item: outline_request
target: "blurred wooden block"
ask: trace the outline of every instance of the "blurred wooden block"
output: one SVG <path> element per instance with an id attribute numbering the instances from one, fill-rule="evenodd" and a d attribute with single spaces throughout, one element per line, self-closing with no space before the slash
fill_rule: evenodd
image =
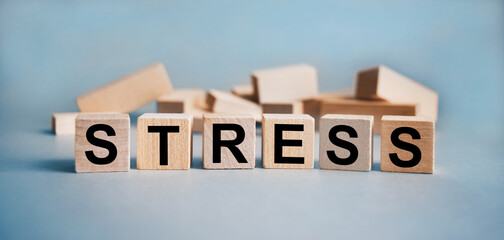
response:
<path id="1" fill-rule="evenodd" d="M 173 88 L 165 68 L 162 63 L 158 62 L 137 71 L 99 88 L 78 97 L 77 103 L 81 112 L 113 112 L 128 113 L 150 102 L 155 100 L 160 96 L 171 92 Z"/>
<path id="2" fill-rule="evenodd" d="M 160 96 L 158 99 L 158 113 L 190 113 L 197 109 L 207 109 L 208 107 L 206 103 L 206 91 L 201 89 L 178 89 L 167 95 Z"/>
<path id="3" fill-rule="evenodd" d="M 240 85 L 234 86 L 232 90 L 231 91 L 234 95 L 238 96 L 247 100 L 252 101 L 257 103 L 258 102 L 257 95 L 255 92 L 252 84 L 248 84 L 244 85 Z"/>
<path id="4" fill-rule="evenodd" d="M 434 153 L 435 131 L 435 123 L 431 118 L 425 117 L 391 116 L 383 116 L 382 121 L 381 148 L 381 171 L 419 173 L 433 173 L 434 169 Z"/>
<path id="5" fill-rule="evenodd" d="M 304 114 L 263 114 L 262 130 L 263 144 L 263 154 L 262 159 L 264 168 L 314 168 L 314 120 L 311 116 Z"/>
<path id="6" fill-rule="evenodd" d="M 290 101 L 292 102 L 274 103 L 266 103 L 262 104 L 262 109 L 263 113 L 267 113 L 286 114 L 303 114 L 303 102 L 301 101 Z"/>
<path id="7" fill-rule="evenodd" d="M 53 132 L 57 135 L 71 135 L 75 134 L 75 120 L 77 116 L 80 113 L 76 112 L 71 112 L 67 113 L 53 113 L 51 117 L 51 127 Z"/>
<path id="8" fill-rule="evenodd" d="M 203 116 L 206 114 L 211 113 L 211 112 L 204 110 L 199 110 L 197 109 L 192 112 L 193 116 L 193 132 L 203 132 L 203 124 L 204 126 Z"/>
<path id="9" fill-rule="evenodd" d="M 192 123 L 193 119 L 191 114 L 185 114 L 147 113 L 139 117 L 137 123 L 137 168 L 140 170 L 164 170 L 189 169 L 191 164 L 192 156 Z"/>
<path id="10" fill-rule="evenodd" d="M 374 115 L 374 128 L 373 126 L 374 133 L 381 133 L 381 119 L 383 115 L 392 115 L 415 116 L 417 112 L 417 106 L 414 104 L 406 104 L 392 103 L 385 101 L 380 101 L 360 100 L 348 98 L 342 98 L 338 99 L 326 100 L 321 103 L 321 115 L 332 114 L 342 114 L 365 115 Z"/>
<path id="11" fill-rule="evenodd" d="M 308 98 L 318 95 L 318 88 L 317 71 L 313 66 L 307 65 L 293 65 L 289 66 L 270 69 L 257 70 L 252 73 L 252 79 L 254 90 L 258 95 L 258 99 L 259 103 L 271 103 L 286 102 Z"/>
<path id="12" fill-rule="evenodd" d="M 322 117 L 320 121 L 320 146 L 319 163 L 320 169 L 342 170 L 361 171 L 370 171 L 373 163 L 373 133 L 372 129 L 373 125 L 373 116 L 363 115 L 345 115 L 329 114 Z"/>
<path id="13" fill-rule="evenodd" d="M 334 91 L 330 92 L 320 93 L 313 97 L 302 100 L 303 114 L 307 114 L 313 117 L 315 121 L 315 129 L 318 130 L 319 128 L 319 121 L 321 116 L 320 112 L 322 103 L 327 100 L 332 100 L 346 98 L 352 98 L 353 94 L 353 88 L 345 88 Z"/>
<path id="14" fill-rule="evenodd" d="M 255 119 L 252 115 L 238 114 L 204 114 L 204 121 L 203 144 L 203 167 L 206 169 L 231 169 L 254 168 L 256 160 L 255 157 L 256 130 L 256 123 Z"/>
<path id="15" fill-rule="evenodd" d="M 417 111 L 418 115 L 429 117 L 435 120 L 437 119 L 438 105 L 438 93 L 407 77 L 400 74 L 385 66 L 381 65 L 380 66 L 367 69 L 358 72 L 356 86 L 356 98 L 363 99 L 371 99 L 386 100 L 393 103 L 404 103 L 417 104 L 418 108 Z"/>
<path id="16" fill-rule="evenodd" d="M 243 99 L 228 92 L 221 91 L 217 90 L 209 90 L 207 97 L 207 103 L 210 109 L 215 113 L 223 113 L 246 114 L 251 114 L 257 121 L 261 120 L 262 109 L 259 105 L 253 102 Z"/>
<path id="17" fill-rule="evenodd" d="M 75 166 L 76 172 L 110 172 L 129 171 L 130 167 L 130 119 L 128 114 L 102 113 L 81 113 L 76 117 L 75 124 Z"/>

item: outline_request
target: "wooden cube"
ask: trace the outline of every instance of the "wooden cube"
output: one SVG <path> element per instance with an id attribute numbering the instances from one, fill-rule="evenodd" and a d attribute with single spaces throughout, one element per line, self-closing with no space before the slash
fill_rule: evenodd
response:
<path id="1" fill-rule="evenodd" d="M 303 64 L 276 68 L 256 70 L 252 74 L 252 82 L 254 87 L 254 91 L 258 96 L 259 103 L 274 103 L 298 100 L 315 96 L 318 94 L 318 86 L 317 71 L 315 67 Z"/>
<path id="2" fill-rule="evenodd" d="M 362 70 L 357 75 L 355 96 L 360 99 L 385 100 L 394 103 L 403 103 L 418 104 L 418 115 L 429 117 L 435 120 L 437 119 L 438 105 L 438 93 L 411 79 L 394 71 L 386 66 L 381 65 L 379 66 Z"/>
<path id="3" fill-rule="evenodd" d="M 319 165 L 320 169 L 342 170 L 361 171 L 370 171 L 373 163 L 373 116 L 365 115 L 349 115 L 329 114 L 322 117 L 320 121 L 320 144 Z"/>
<path id="4" fill-rule="evenodd" d="M 240 114 L 204 114 L 204 121 L 203 144 L 203 167 L 206 169 L 235 169 L 248 168 L 253 169 L 255 166 L 256 120 L 252 115 Z"/>
<path id="5" fill-rule="evenodd" d="M 382 121 L 381 148 L 381 171 L 418 173 L 433 173 L 434 169 L 434 154 L 435 132 L 435 122 L 431 118 L 425 117 L 391 116 L 383 116 Z"/>
<path id="6" fill-rule="evenodd" d="M 176 114 L 154 113 L 147 113 L 139 117 L 137 123 L 137 168 L 140 170 L 165 170 L 188 169 L 190 168 L 192 157 L 192 126 L 193 120 L 191 114 Z"/>
<path id="7" fill-rule="evenodd" d="M 51 117 L 51 127 L 53 132 L 57 135 L 71 135 L 75 134 L 75 120 L 77 116 L 80 113 L 76 112 L 71 112 L 67 113 L 53 113 Z"/>
<path id="8" fill-rule="evenodd" d="M 75 121 L 75 166 L 76 172 L 110 172 L 129 171 L 130 167 L 130 119 L 128 114 L 102 113 L 83 113 L 78 115 Z"/>
<path id="9" fill-rule="evenodd" d="M 263 114 L 262 130 L 263 144 L 263 154 L 262 159 L 264 168 L 314 168 L 314 120 L 311 116 L 304 114 Z"/>
<path id="10" fill-rule="evenodd" d="M 172 85 L 165 68 L 163 64 L 158 62 L 123 77 L 97 89 L 80 96 L 77 99 L 77 103 L 81 112 L 113 112 L 128 113 L 150 102 L 155 100 L 162 95 L 169 94 L 173 89 Z"/>

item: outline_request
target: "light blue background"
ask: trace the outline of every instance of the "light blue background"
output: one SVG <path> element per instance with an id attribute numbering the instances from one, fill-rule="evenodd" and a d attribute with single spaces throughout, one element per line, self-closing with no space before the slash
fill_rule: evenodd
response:
<path id="1" fill-rule="evenodd" d="M 306 238 L 453 239 L 501 239 L 504 235 L 504 149 L 504 1 L 431 1 L 144 1 L 140 2 L 64 1 L 0 1 L 0 239 L 187 238 Z M 267 170 L 259 168 L 249 171 L 209 171 L 201 169 L 201 136 L 195 135 L 193 168 L 189 171 L 138 171 L 134 168 L 128 173 L 106 174 L 73 174 L 73 137 L 56 137 L 49 133 L 49 118 L 52 112 L 77 111 L 75 97 L 155 61 L 163 61 L 176 88 L 188 87 L 228 89 L 233 85 L 248 81 L 251 70 L 303 62 L 317 66 L 321 92 L 352 86 L 354 73 L 359 69 L 382 63 L 438 91 L 440 96 L 440 108 L 436 134 L 436 171 L 434 175 L 388 173 L 380 172 L 377 163 L 370 173 L 312 170 Z M 132 124 L 132 166 L 136 165 L 136 126 Z M 155 112 L 155 104 L 150 104 L 131 114 L 133 120 L 143 112 Z M 374 160 L 379 162 L 379 138 L 375 137 Z M 259 135 L 257 155 L 261 152 Z"/>

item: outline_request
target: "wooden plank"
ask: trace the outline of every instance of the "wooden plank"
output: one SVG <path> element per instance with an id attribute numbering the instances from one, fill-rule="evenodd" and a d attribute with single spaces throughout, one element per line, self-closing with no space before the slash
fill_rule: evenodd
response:
<path id="1" fill-rule="evenodd" d="M 158 62 L 137 71 L 99 88 L 78 97 L 77 103 L 81 112 L 113 112 L 128 113 L 152 101 L 156 100 L 159 96 L 170 93 L 173 89 L 164 65 Z"/>
<path id="2" fill-rule="evenodd" d="M 231 92 L 235 95 L 250 101 L 256 102 L 257 103 L 258 102 L 257 95 L 254 90 L 254 88 L 252 84 L 245 84 L 243 85 L 237 85 L 232 88 Z"/>
<path id="3" fill-rule="evenodd" d="M 163 95 L 159 97 L 157 101 L 158 105 L 158 113 L 191 113 L 197 109 L 207 109 L 208 107 L 206 100 L 206 91 L 202 89 L 178 89 L 167 95 Z"/>
<path id="4" fill-rule="evenodd" d="M 356 82 L 356 89 L 355 96 L 359 99 L 371 99 L 384 100 L 395 103 L 404 103 L 417 104 L 418 108 L 418 115 L 432 118 L 433 120 L 437 120 L 438 106 L 438 93 L 411 79 L 394 71 L 386 66 L 381 65 L 379 66 L 362 70 L 358 72 Z"/>
<path id="5" fill-rule="evenodd" d="M 263 144 L 263 154 L 262 159 L 264 168 L 314 168 L 314 120 L 311 116 L 304 114 L 263 114 L 262 130 Z"/>
<path id="6" fill-rule="evenodd" d="M 351 115 L 327 114 L 320 119 L 320 141 L 319 166 L 322 169 L 360 171 L 370 171 L 373 163 L 373 116 L 367 115 Z"/>
<path id="7" fill-rule="evenodd" d="M 212 89 L 213 90 L 208 91 L 207 100 L 208 105 L 211 111 L 215 113 L 227 113 L 244 114 L 248 114 L 253 115 L 257 122 L 261 120 L 262 109 L 259 105 L 253 102 L 243 99 L 228 92 L 221 91 Z"/>
<path id="8" fill-rule="evenodd" d="M 137 123 L 137 168 L 140 170 L 172 170 L 189 169 L 191 164 L 192 156 L 192 114 L 182 114 L 148 113 L 139 117 Z"/>
<path id="9" fill-rule="evenodd" d="M 263 113 L 267 113 L 288 114 L 303 114 L 303 102 L 301 101 L 289 101 L 291 102 L 271 103 L 266 103 L 262 104 L 262 109 Z"/>
<path id="10" fill-rule="evenodd" d="M 417 173 L 434 173 L 434 155 L 435 133 L 435 122 L 430 118 L 426 117 L 392 116 L 383 116 L 382 121 L 381 148 L 381 171 Z"/>
<path id="11" fill-rule="evenodd" d="M 81 113 L 76 117 L 75 124 L 75 168 L 77 173 L 86 172 L 110 172 L 129 171 L 130 167 L 130 119 L 128 114 L 100 113 Z"/>
<path id="12" fill-rule="evenodd" d="M 373 129 L 375 133 L 379 134 L 381 131 L 381 119 L 383 115 L 392 115 L 415 116 L 417 112 L 417 106 L 414 104 L 407 104 L 409 103 L 402 104 L 396 103 L 392 103 L 385 101 L 361 100 L 349 98 L 343 98 L 339 99 L 325 100 L 321 105 L 321 115 L 330 114 L 342 114 L 365 115 L 374 115 L 374 125 Z"/>
<path id="13" fill-rule="evenodd" d="M 259 103 L 272 103 L 285 102 L 313 97 L 318 94 L 318 89 L 317 70 L 312 66 L 304 64 L 302 65 L 295 65 L 283 67 L 268 69 L 257 70 L 252 73 L 252 81 L 255 91 L 258 95 L 258 99 Z"/>
<path id="14" fill-rule="evenodd" d="M 251 169 L 255 167 L 255 163 L 256 123 L 255 119 L 252 115 L 244 114 L 204 114 L 204 121 L 203 144 L 203 167 L 206 169 Z M 227 147 L 227 143 L 233 144 Z"/>
<path id="15" fill-rule="evenodd" d="M 51 117 L 51 128 L 53 132 L 57 135 L 71 135 L 75 134 L 75 120 L 77 116 L 80 113 L 76 112 L 70 112 L 66 113 L 53 113 Z"/>

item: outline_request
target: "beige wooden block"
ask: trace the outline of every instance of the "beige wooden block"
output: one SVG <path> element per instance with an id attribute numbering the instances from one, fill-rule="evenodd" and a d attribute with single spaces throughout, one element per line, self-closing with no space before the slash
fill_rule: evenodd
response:
<path id="1" fill-rule="evenodd" d="M 197 109 L 192 112 L 193 116 L 193 132 L 203 132 L 203 124 L 204 126 L 203 116 L 206 114 L 211 113 L 211 112 L 204 110 L 197 110 Z"/>
<path id="2" fill-rule="evenodd" d="M 202 89 L 178 89 L 169 94 L 160 96 L 158 99 L 158 113 L 191 113 L 197 109 L 207 109 L 208 107 L 206 103 L 206 91 Z"/>
<path id="3" fill-rule="evenodd" d="M 204 121 L 203 144 L 203 167 L 206 169 L 238 169 L 247 168 L 251 169 L 255 167 L 255 163 L 256 123 L 255 119 L 252 115 L 244 114 L 204 114 Z"/>
<path id="4" fill-rule="evenodd" d="M 373 163 L 373 116 L 365 115 L 351 115 L 327 114 L 320 119 L 320 141 L 319 165 L 320 169 L 342 170 L 361 171 L 370 171 Z"/>
<path id="5" fill-rule="evenodd" d="M 228 92 L 221 91 L 212 89 L 208 93 L 207 98 L 207 102 L 209 106 L 209 109 L 216 113 L 225 113 L 244 114 L 248 114 L 253 115 L 257 122 L 261 120 L 262 108 L 256 103 L 243 99 Z"/>
<path id="6" fill-rule="evenodd" d="M 318 95 L 318 88 L 317 71 L 313 66 L 302 64 L 304 65 L 295 65 L 269 69 L 257 70 L 252 73 L 252 81 L 255 91 L 258 95 L 258 99 L 259 103 L 273 103 L 284 102 L 303 99 L 312 97 Z"/>
<path id="7" fill-rule="evenodd" d="M 159 96 L 170 93 L 173 89 L 164 65 L 158 62 L 137 71 L 99 88 L 78 97 L 77 103 L 81 112 L 113 112 L 128 113 L 152 101 L 156 100 Z"/>
<path id="8" fill-rule="evenodd" d="M 182 114 L 148 113 L 139 117 L 137 123 L 137 168 L 140 170 L 166 170 L 189 169 L 191 164 L 192 156 L 192 127 L 193 119 L 191 114 Z"/>
<path id="9" fill-rule="evenodd" d="M 76 172 L 110 172 L 129 171 L 130 167 L 130 119 L 128 114 L 108 113 L 80 113 L 75 120 L 75 166 Z"/>
<path id="10" fill-rule="evenodd" d="M 304 114 L 263 114 L 262 130 L 263 144 L 263 152 L 262 159 L 264 168 L 314 168 L 314 120 L 311 116 Z"/>
<path id="11" fill-rule="evenodd" d="M 321 116 L 320 112 L 322 103 L 327 100 L 341 99 L 344 98 L 351 98 L 353 95 L 353 88 L 346 88 L 340 89 L 335 91 L 329 92 L 320 93 L 313 97 L 302 100 L 303 114 L 307 114 L 313 117 L 315 121 L 315 129 L 318 130 L 319 128 L 319 121 Z"/>
<path id="12" fill-rule="evenodd" d="M 257 103 L 258 102 L 257 95 L 254 90 L 254 88 L 252 84 L 246 84 L 242 85 L 238 85 L 233 87 L 231 91 L 234 95 L 238 96 L 247 100 L 252 101 Z"/>
<path id="13" fill-rule="evenodd" d="M 381 65 L 379 66 L 363 70 L 358 73 L 356 79 L 356 98 L 363 99 L 371 99 L 386 100 L 395 103 L 403 103 L 418 104 L 418 115 L 429 117 L 435 120 L 437 119 L 438 107 L 438 93 L 411 79 L 394 71 L 386 66 Z"/>
<path id="14" fill-rule="evenodd" d="M 321 103 L 321 115 L 330 114 L 342 114 L 365 115 L 374 115 L 374 123 L 373 132 L 379 134 L 381 131 L 381 119 L 383 115 L 392 115 L 415 116 L 417 112 L 417 106 L 414 104 L 404 103 L 392 103 L 385 101 L 361 100 L 349 98 L 342 98 L 338 99 L 326 100 Z"/>
<path id="15" fill-rule="evenodd" d="M 262 109 L 263 113 L 267 113 L 288 114 L 303 114 L 303 102 L 301 101 L 289 101 L 291 102 L 271 103 L 266 103 L 262 104 Z"/>
<path id="16" fill-rule="evenodd" d="M 381 148 L 381 171 L 417 173 L 433 173 L 434 169 L 434 155 L 435 133 L 435 123 L 432 119 L 427 117 L 391 116 L 383 116 L 382 121 Z"/>
<path id="17" fill-rule="evenodd" d="M 57 135 L 71 135 L 75 134 L 75 120 L 77 116 L 80 113 L 76 112 L 70 112 L 66 113 L 53 113 L 51 117 L 51 127 L 53 132 Z"/>

